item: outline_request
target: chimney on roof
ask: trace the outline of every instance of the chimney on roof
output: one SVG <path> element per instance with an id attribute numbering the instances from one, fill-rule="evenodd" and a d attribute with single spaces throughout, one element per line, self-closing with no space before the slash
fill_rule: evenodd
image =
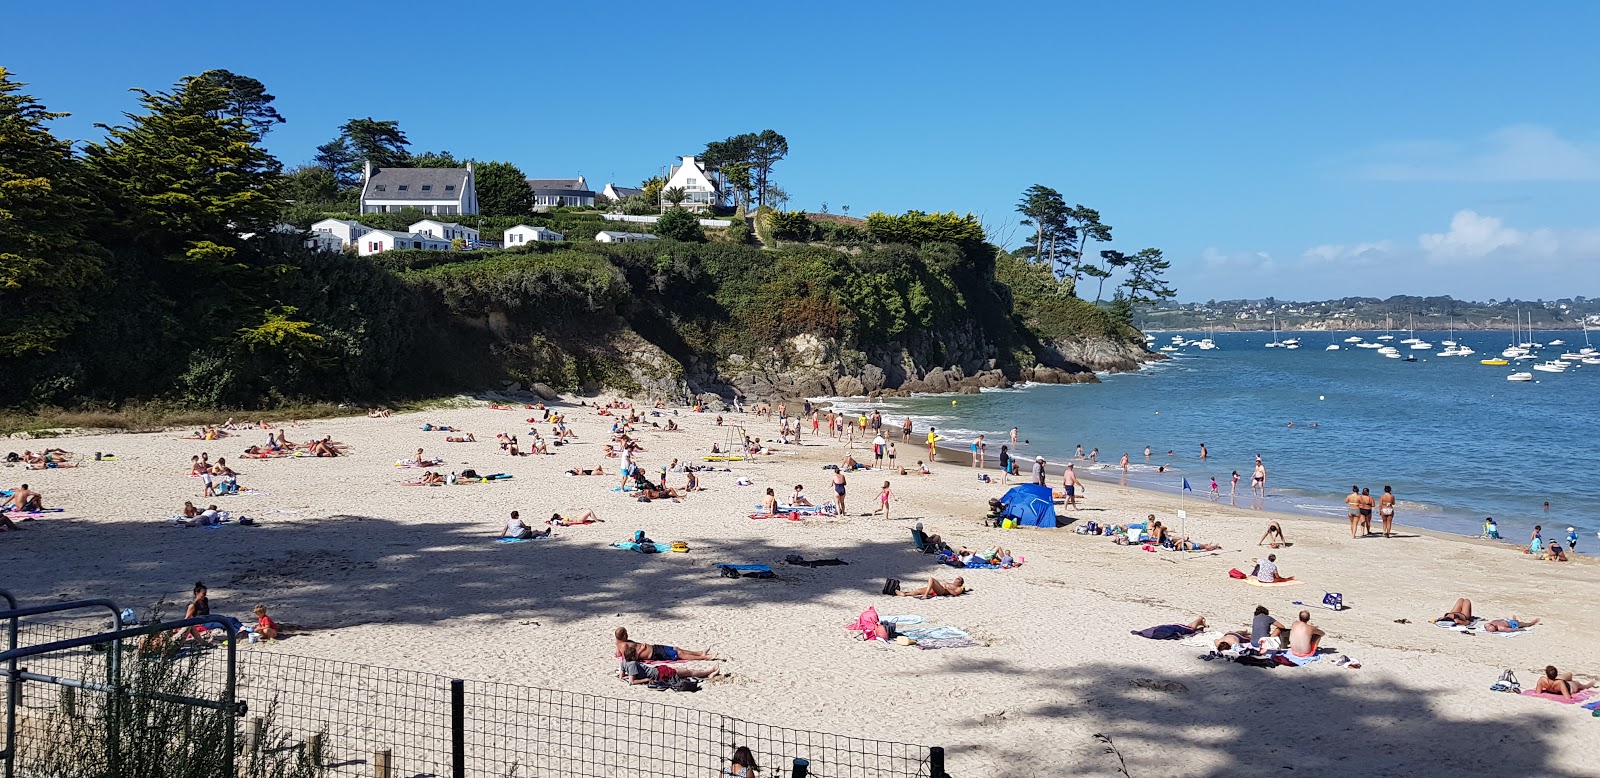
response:
<path id="1" fill-rule="evenodd" d="M 369 159 L 364 160 L 363 183 L 370 180 L 372 172 L 372 165 Z"/>

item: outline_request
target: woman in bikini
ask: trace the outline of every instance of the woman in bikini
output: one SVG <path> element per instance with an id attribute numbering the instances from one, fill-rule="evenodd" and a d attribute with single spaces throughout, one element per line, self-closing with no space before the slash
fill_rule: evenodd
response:
<path id="1" fill-rule="evenodd" d="M 1592 688 L 1595 684 L 1586 684 L 1573 680 L 1572 673 L 1558 673 L 1557 668 L 1553 666 L 1547 666 L 1544 670 L 1544 677 L 1539 678 L 1535 691 L 1539 693 L 1552 694 L 1569 698 L 1582 691 Z"/>
<path id="2" fill-rule="evenodd" d="M 1395 504 L 1396 500 L 1392 492 L 1392 486 L 1386 485 L 1378 502 L 1379 513 L 1382 523 L 1384 537 L 1389 538 L 1391 534 L 1395 510 Z"/>
<path id="3" fill-rule="evenodd" d="M 1225 632 L 1222 637 L 1214 642 L 1214 648 L 1218 651 L 1223 651 L 1250 646 L 1252 643 L 1247 633 L 1243 631 L 1236 630 Z"/>
<path id="4" fill-rule="evenodd" d="M 556 512 L 546 523 L 556 526 L 573 526 L 605 522 L 599 518 L 593 509 L 585 508 L 574 517 L 564 517 Z"/>
<path id="5" fill-rule="evenodd" d="M 1469 626 L 1473 623 L 1472 606 L 1470 599 L 1464 598 L 1458 598 L 1451 610 L 1435 621 L 1449 621 L 1459 626 Z"/>

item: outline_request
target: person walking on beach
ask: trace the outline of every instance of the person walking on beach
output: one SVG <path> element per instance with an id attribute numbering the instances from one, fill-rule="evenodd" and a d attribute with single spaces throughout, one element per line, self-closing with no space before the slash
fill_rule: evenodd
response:
<path id="1" fill-rule="evenodd" d="M 1213 475 L 1210 480 L 1210 485 L 1209 496 L 1211 500 L 1215 501 L 1219 499 L 1219 486 L 1217 481 Z"/>
<path id="2" fill-rule="evenodd" d="M 1352 539 L 1356 538 L 1360 523 L 1360 508 L 1362 503 L 1359 486 L 1353 485 L 1351 494 L 1346 497 L 1347 509 Z"/>
<path id="3" fill-rule="evenodd" d="M 972 465 L 974 468 L 983 469 L 986 444 L 984 435 L 979 434 L 972 444 L 972 454 L 973 460 Z"/>
<path id="4" fill-rule="evenodd" d="M 1363 489 L 1361 495 L 1361 523 L 1363 536 L 1368 536 L 1372 535 L 1371 526 L 1372 517 L 1375 501 L 1370 494 L 1370 489 Z"/>
<path id="5" fill-rule="evenodd" d="M 1120 466 L 1124 474 L 1128 473 L 1129 465 L 1129 455 L 1125 452 L 1122 456 L 1120 462 Z"/>
<path id="6" fill-rule="evenodd" d="M 1034 462 L 1032 471 L 1033 481 L 1035 485 L 1042 486 L 1046 486 L 1046 476 L 1045 471 L 1046 461 L 1043 456 L 1038 456 Z"/>
<path id="7" fill-rule="evenodd" d="M 1385 538 L 1392 537 L 1391 533 L 1395 510 L 1395 499 L 1390 485 L 1385 485 L 1382 495 L 1379 500 L 1379 514 L 1382 522 L 1383 534 Z"/>
<path id="8" fill-rule="evenodd" d="M 1267 473 L 1263 463 L 1258 454 L 1252 476 L 1252 492 L 1254 496 L 1264 498 L 1265 492 L 1265 485 Z"/>
<path id="9" fill-rule="evenodd" d="M 1011 429 L 1009 434 L 1010 446 L 1015 447 L 1018 442 L 1018 428 L 1014 426 Z"/>
<path id="10" fill-rule="evenodd" d="M 872 415 L 870 420 L 870 424 L 874 432 L 881 434 L 882 422 L 882 417 L 880 412 L 875 410 Z"/>
<path id="11" fill-rule="evenodd" d="M 811 424 L 814 436 L 818 434 L 820 426 L 820 419 L 819 412 L 813 410 L 810 415 L 811 419 Z"/>
<path id="12" fill-rule="evenodd" d="M 1081 483 L 1076 475 L 1074 465 L 1070 463 L 1066 465 L 1063 477 L 1063 490 L 1065 495 L 1066 503 L 1064 507 L 1071 508 L 1075 508 L 1077 494 L 1081 488 Z"/>
<path id="13" fill-rule="evenodd" d="M 878 469 L 882 469 L 886 453 L 885 449 L 887 442 L 880 433 L 872 441 L 874 460 L 874 467 Z"/>
<path id="14" fill-rule="evenodd" d="M 940 437 L 936 433 L 936 428 L 930 427 L 927 437 L 928 455 L 929 463 L 937 462 L 937 453 L 936 444 Z"/>
<path id="15" fill-rule="evenodd" d="M 833 475 L 833 487 L 836 494 L 837 509 L 838 515 L 842 516 L 846 515 L 845 501 L 846 491 L 846 478 L 843 469 L 835 469 Z"/>
<path id="16" fill-rule="evenodd" d="M 912 438 L 913 430 L 913 421 L 908 417 L 903 419 L 901 427 L 901 442 L 907 442 Z"/>

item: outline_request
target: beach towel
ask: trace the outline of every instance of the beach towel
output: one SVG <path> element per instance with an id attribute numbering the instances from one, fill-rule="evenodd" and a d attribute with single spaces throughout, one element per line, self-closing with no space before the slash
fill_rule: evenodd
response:
<path id="1" fill-rule="evenodd" d="M 902 630 L 897 627 L 897 633 L 916 641 L 952 639 L 969 637 L 968 633 L 957 628 L 945 626 L 925 627 L 914 627 Z"/>
<path id="2" fill-rule="evenodd" d="M 1295 666 L 1300 667 L 1320 661 L 1322 655 L 1320 652 L 1308 657 L 1304 657 L 1298 656 L 1289 651 L 1285 651 L 1274 654 L 1274 656 L 1281 657 L 1291 663 Z"/>
<path id="3" fill-rule="evenodd" d="M 803 521 L 804 519 L 801 515 L 795 514 L 750 514 L 749 518 L 757 520 L 776 518 L 783 518 L 792 521 Z"/>
<path id="4" fill-rule="evenodd" d="M 910 614 L 900 615 L 885 616 L 878 618 L 881 622 L 894 624 L 897 628 L 925 623 L 925 618 L 919 615 Z"/>
<path id="5" fill-rule="evenodd" d="M 671 551 L 672 547 L 670 543 L 639 543 L 631 541 L 620 541 L 610 544 L 612 548 L 637 552 L 642 553 L 667 553 Z"/>
<path id="6" fill-rule="evenodd" d="M 813 568 L 825 566 L 836 566 L 849 564 L 846 561 L 836 558 L 813 560 L 806 560 L 801 556 L 792 554 L 785 557 L 785 563 L 797 566 L 803 566 Z"/>
<path id="7" fill-rule="evenodd" d="M 48 513 L 59 513 L 64 512 L 65 508 L 51 508 L 47 509 L 30 511 L 7 511 L 3 514 L 8 518 L 15 519 L 24 519 L 40 517 Z"/>
<path id="8" fill-rule="evenodd" d="M 1521 695 L 1544 699 L 1563 704 L 1578 704 L 1587 702 L 1595 696 L 1596 691 L 1592 689 L 1587 689 L 1569 697 L 1565 697 L 1558 695 L 1530 690 L 1523 691 Z"/>
<path id="9" fill-rule="evenodd" d="M 504 537 L 495 539 L 495 542 L 500 543 L 520 543 L 538 540 L 547 540 L 554 536 L 546 536 L 530 538 L 518 538 Z"/>
<path id="10" fill-rule="evenodd" d="M 1296 585 L 1302 582 L 1293 579 L 1281 580 L 1271 583 L 1262 582 L 1252 577 L 1242 579 L 1247 583 L 1255 586 L 1270 587 Z"/>
<path id="11" fill-rule="evenodd" d="M 915 647 L 922 650 L 948 649 L 970 647 L 981 647 L 985 645 L 968 637 L 960 637 L 956 638 L 940 638 L 916 640 Z"/>
<path id="12" fill-rule="evenodd" d="M 1474 635 L 1485 634 L 1506 637 L 1515 637 L 1526 633 L 1539 625 L 1524 627 L 1515 631 L 1505 631 L 1487 632 L 1482 629 L 1482 625 L 1489 620 L 1483 617 L 1475 617 L 1469 626 L 1461 626 L 1449 621 L 1434 621 L 1435 626 L 1453 631 Z"/>
<path id="13" fill-rule="evenodd" d="M 763 579 L 775 579 L 776 575 L 768 565 L 758 564 L 717 564 L 713 566 L 722 571 L 722 576 L 732 578 L 749 577 Z"/>
<path id="14" fill-rule="evenodd" d="M 1177 640 L 1197 634 L 1197 631 L 1180 624 L 1163 624 L 1141 630 L 1130 631 L 1131 634 L 1154 640 Z"/>

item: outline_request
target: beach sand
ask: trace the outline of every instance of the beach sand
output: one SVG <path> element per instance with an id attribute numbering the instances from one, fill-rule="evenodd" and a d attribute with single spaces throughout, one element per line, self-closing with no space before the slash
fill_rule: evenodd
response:
<path id="1" fill-rule="evenodd" d="M 1595 775 L 1600 725 L 1582 708 L 1487 691 L 1508 667 L 1530 689 L 1544 666 L 1594 674 L 1598 567 L 1590 560 L 1542 564 L 1500 545 L 1406 529 L 1397 538 L 1352 540 L 1342 524 L 1091 482 L 1076 519 L 1123 524 L 1152 514 L 1226 550 L 1210 553 L 1149 552 L 1062 530 L 997 530 L 979 526 L 986 499 L 1004 491 L 959 461 L 939 462 L 931 476 L 850 473 L 849 517 L 799 521 L 747 519 L 769 485 L 782 497 L 800 482 L 814 500 L 832 495 L 823 462 L 838 462 L 844 446 L 823 436 L 700 478 L 705 492 L 647 504 L 615 491 L 621 476 L 568 477 L 561 470 L 596 465 L 611 422 L 582 407 L 566 409 L 580 440 L 550 456 L 505 457 L 492 440 L 496 432 L 526 433 L 528 411 L 496 411 L 481 406 L 400 416 L 317 421 L 286 429 L 291 441 L 328 435 L 353 447 L 346 458 L 251 461 L 237 455 L 267 432 L 211 442 L 178 439 L 182 432 L 70 437 L 51 442 L 79 453 L 114 452 L 118 460 L 53 471 L 4 470 L 7 487 L 26 481 L 65 511 L 0 534 L 0 585 L 29 603 L 106 596 L 146 611 L 163 598 L 176 618 L 195 579 L 209 583 L 214 611 L 244 618 L 257 602 L 309 634 L 248 648 L 660 702 L 664 693 L 623 685 L 613 676 L 611 629 L 626 625 L 636 639 L 716 651 L 731 677 L 667 702 L 785 726 L 946 747 L 952 776 L 1116 775 L 1148 776 L 1331 775 Z M 1257 603 L 1285 622 L 1328 591 L 1342 592 L 1348 611 L 1310 610 L 1329 647 L 1360 661 L 1360 670 L 1335 666 L 1336 653 L 1309 667 L 1264 669 L 1199 659 L 1205 648 L 1132 636 L 1128 631 L 1205 616 L 1216 629 L 1246 627 Z M 924 602 L 879 594 L 886 575 L 909 583 L 961 575 L 912 550 L 909 529 L 918 521 L 953 545 L 1008 548 L 1028 561 L 1020 570 L 964 570 L 971 594 Z M 933 651 L 863 642 L 842 628 L 868 606 L 966 630 L 987 646 Z M 641 462 L 653 479 L 672 458 L 694 462 L 729 435 L 707 415 L 681 414 L 682 432 L 643 431 Z M 1479 615 L 1541 617 L 1544 624 L 1519 637 L 1467 636 L 1429 624 L 1460 596 L 1470 597 Z M 1302 583 L 1277 589 L 1245 585 L 1226 574 L 1269 550 L 1255 546 L 1270 518 L 1281 521 L 1294 545 L 1277 551 L 1280 569 Z M 511 481 L 437 488 L 400 486 L 421 471 L 393 467 L 419 447 L 447 458 L 446 470 L 512 473 Z M 504 545 L 492 542 L 513 508 L 531 523 L 591 506 L 607 523 L 558 529 L 551 541 Z M 224 456 L 261 495 L 205 499 L 186 465 L 200 451 Z M 176 528 L 166 519 L 187 499 L 255 517 L 259 527 Z M 607 548 L 640 528 L 656 541 L 687 541 L 690 554 L 640 555 Z M 721 578 L 712 564 L 770 563 L 782 576 L 776 581 Z M 424 421 L 471 429 L 482 442 L 447 445 L 444 433 L 420 431 Z M 895 495 L 890 519 L 863 517 L 887 478 Z M 789 554 L 846 559 L 847 567 L 799 568 L 781 563 Z M 901 463 L 911 464 L 927 451 L 914 443 L 898 444 Z M 732 417 L 771 438 L 777 421 Z"/>

